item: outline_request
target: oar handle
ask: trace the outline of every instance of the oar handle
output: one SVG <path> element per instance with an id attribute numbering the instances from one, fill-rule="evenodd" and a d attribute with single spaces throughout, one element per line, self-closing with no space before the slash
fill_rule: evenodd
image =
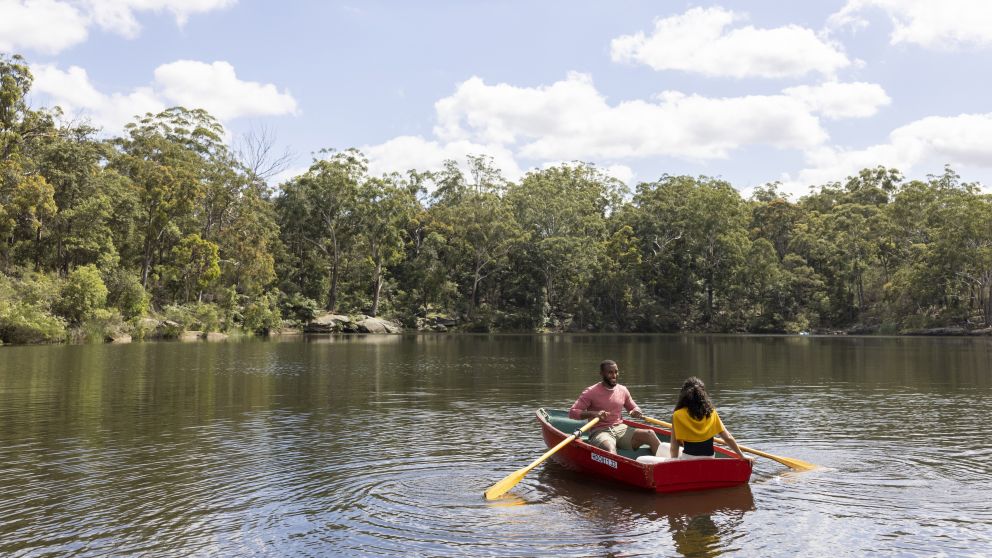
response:
<path id="1" fill-rule="evenodd" d="M 563 447 L 578 438 L 583 433 L 594 426 L 600 420 L 597 416 L 589 421 L 576 432 L 570 435 L 563 440 L 525 468 L 523 470 L 525 474 L 558 451 Z"/>

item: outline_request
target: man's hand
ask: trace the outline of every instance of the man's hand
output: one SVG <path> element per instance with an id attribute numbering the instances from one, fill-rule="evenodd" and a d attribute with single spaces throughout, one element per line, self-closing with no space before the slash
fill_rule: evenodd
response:
<path id="1" fill-rule="evenodd" d="M 603 410 L 597 411 L 591 411 L 584 411 L 580 416 L 588 420 L 595 418 L 599 418 L 601 421 L 605 421 L 609 415 L 608 411 Z"/>
<path id="2" fill-rule="evenodd" d="M 629 413 L 632 418 L 639 419 L 643 419 L 644 417 L 643 413 L 638 409 L 635 409 L 635 410 Z"/>

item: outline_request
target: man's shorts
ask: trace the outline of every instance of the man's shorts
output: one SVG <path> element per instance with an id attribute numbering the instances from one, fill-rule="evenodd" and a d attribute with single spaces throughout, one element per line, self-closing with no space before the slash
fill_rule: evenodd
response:
<path id="1" fill-rule="evenodd" d="M 629 427 L 625 424 L 619 424 L 614 426 L 602 429 L 593 430 L 589 439 L 589 443 L 595 446 L 605 449 L 604 442 L 611 438 L 616 441 L 616 449 L 632 450 L 632 438 L 636 429 Z"/>

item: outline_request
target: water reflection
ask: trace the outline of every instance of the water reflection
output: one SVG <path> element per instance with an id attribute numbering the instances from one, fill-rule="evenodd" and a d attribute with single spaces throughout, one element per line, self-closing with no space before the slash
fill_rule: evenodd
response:
<path id="1" fill-rule="evenodd" d="M 982 339 L 940 339 L 693 336 L 341 335 L 260 341 L 0 348 L 0 555 L 345 555 L 512 556 L 667 555 L 706 556 L 735 552 L 744 555 L 983 555 L 992 545 L 992 513 L 985 490 L 992 477 L 992 450 L 978 438 L 976 419 L 992 415 L 992 343 Z M 659 495 L 593 480 L 548 463 L 533 471 L 496 506 L 481 499 L 483 489 L 546 451 L 533 412 L 538 407 L 565 408 L 597 377 L 597 363 L 605 357 L 619 360 L 635 399 L 649 414 L 665 418 L 687 373 L 701 375 L 738 440 L 757 449 L 818 463 L 827 468 L 798 476 L 774 461 L 759 460 L 749 486 L 687 494 Z"/>
<path id="2" fill-rule="evenodd" d="M 637 490 L 613 483 L 593 479 L 550 462 L 539 474 L 541 502 L 572 514 L 586 524 L 597 526 L 602 534 L 609 535 L 600 543 L 605 549 L 616 545 L 626 550 L 625 554 L 635 549 L 651 553 L 669 549 L 683 556 L 713 556 L 724 553 L 728 545 L 727 538 L 734 538 L 746 514 L 756 509 L 750 485 L 686 493 L 659 494 Z M 671 545 L 661 535 L 667 532 Z"/>

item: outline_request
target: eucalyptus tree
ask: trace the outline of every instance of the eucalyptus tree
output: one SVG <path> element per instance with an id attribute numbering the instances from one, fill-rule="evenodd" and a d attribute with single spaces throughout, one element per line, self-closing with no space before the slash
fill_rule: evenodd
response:
<path id="1" fill-rule="evenodd" d="M 436 221 L 436 227 L 443 227 L 447 230 L 442 256 L 463 294 L 463 308 L 471 321 L 476 318 L 476 310 L 483 301 L 483 283 L 500 272 L 509 264 L 509 255 L 526 239 L 526 235 L 518 223 L 505 194 L 508 182 L 489 157 L 468 156 L 468 180 L 454 161 L 447 161 L 443 170 L 433 176 L 438 186 L 434 193 L 431 213 Z"/>
<path id="2" fill-rule="evenodd" d="M 747 226 L 749 216 L 747 206 L 736 190 L 727 182 L 713 178 L 665 175 L 656 182 L 639 184 L 633 200 L 637 213 L 637 232 L 643 243 L 652 272 L 651 282 L 657 291 L 677 305 L 689 305 L 686 310 L 700 310 L 704 325 L 713 322 L 716 299 L 728 295 L 750 248 Z M 695 305 L 701 297 L 701 309 Z"/>
<path id="3" fill-rule="evenodd" d="M 388 268 L 400 262 L 405 254 L 404 250 L 407 230 L 410 222 L 417 213 L 418 203 L 414 192 L 403 186 L 403 182 L 397 174 L 380 178 L 368 177 L 359 184 L 356 200 L 355 213 L 356 230 L 364 258 L 370 265 L 370 291 L 371 301 L 368 312 L 372 316 L 378 316 L 382 292 Z"/>
<path id="4" fill-rule="evenodd" d="M 942 270 L 944 284 L 950 287 L 953 298 L 946 302 L 967 301 L 967 306 L 976 312 L 985 326 L 992 326 L 992 196 L 981 192 L 976 184 L 956 184 L 942 192 L 940 204 L 936 210 L 937 214 L 931 249 L 927 251 L 929 269 L 933 271 Z M 966 315 L 959 318 L 967 319 L 971 316 Z"/>
<path id="5" fill-rule="evenodd" d="M 115 209 L 122 195 L 119 178 L 114 171 L 105 169 L 104 165 L 109 154 L 108 146 L 94 137 L 95 129 L 84 126 L 63 126 L 39 154 L 38 165 L 41 172 L 53 187 L 56 210 L 46 235 L 38 240 L 38 247 L 45 255 L 49 267 L 66 276 L 76 265 L 96 263 L 106 256 L 116 260 L 117 254 L 113 224 Z"/>
<path id="6" fill-rule="evenodd" d="M 897 170 L 880 168 L 865 169 L 841 183 L 829 183 L 799 201 L 807 216 L 805 242 L 807 261 L 825 277 L 831 300 L 831 320 L 840 324 L 861 320 L 865 313 L 874 308 L 883 297 L 882 289 L 888 279 L 882 251 L 885 236 L 889 227 L 884 209 L 903 178 Z"/>
<path id="7" fill-rule="evenodd" d="M 310 297 L 324 301 L 325 296 L 316 293 L 304 273 L 307 267 L 312 266 L 325 270 L 326 283 L 326 309 L 336 310 L 339 300 L 339 285 L 342 268 L 342 260 L 352 244 L 359 226 L 357 211 L 361 183 L 367 179 L 368 162 L 360 152 L 350 149 L 342 152 L 322 151 L 326 158 L 315 159 L 308 171 L 282 185 L 280 194 L 275 201 L 277 217 L 283 240 L 293 261 L 290 267 L 298 286 Z"/>
<path id="8" fill-rule="evenodd" d="M 219 252 L 216 244 L 199 236 L 198 232 L 186 236 L 172 248 L 170 261 L 164 268 L 164 274 L 183 294 L 182 298 L 183 302 L 189 302 L 192 294 L 196 293 L 197 301 L 201 301 L 204 290 L 212 286 L 221 274 L 219 263 Z"/>
<path id="9" fill-rule="evenodd" d="M 170 249 L 187 234 L 198 228 L 196 212 L 201 206 L 211 173 L 216 171 L 217 161 L 225 158 L 227 149 L 222 140 L 223 127 L 204 110 L 174 107 L 157 114 L 147 114 L 126 126 L 126 136 L 112 141 L 118 152 L 111 160 L 111 168 L 129 179 L 137 199 L 139 223 L 136 229 L 138 236 L 132 250 L 141 270 L 142 285 L 147 288 L 155 266 L 170 256 Z"/>
<path id="10" fill-rule="evenodd" d="M 802 206 L 789 200 L 778 190 L 778 183 L 771 183 L 756 189 L 750 201 L 750 221 L 749 230 L 752 242 L 738 286 L 743 297 L 751 306 L 746 326 L 750 331 L 798 332 L 820 325 L 820 320 L 828 301 L 821 276 L 809 266 L 801 252 L 805 242 L 809 240 L 807 232 L 808 219 Z"/>
<path id="11" fill-rule="evenodd" d="M 37 245 L 38 239 L 44 235 L 50 219 L 58 211 L 54 198 L 55 190 L 38 168 L 36 157 L 39 150 L 57 134 L 53 114 L 46 111 L 34 111 L 27 106 L 26 98 L 34 79 L 22 57 L 0 54 L 0 241 L 0 265 L 6 268 L 10 261 L 12 251 L 20 255 L 18 263 L 32 262 L 36 269 L 40 268 L 42 254 Z"/>
<path id="12" fill-rule="evenodd" d="M 593 166 L 584 164 L 565 164 L 530 172 L 517 184 L 511 185 L 507 193 L 507 199 L 520 226 L 528 238 L 514 255 L 517 271 L 523 275 L 515 289 L 517 301 L 530 307 L 535 327 L 563 326 L 576 319 L 574 326 L 583 326 L 584 311 L 588 305 L 587 290 L 605 248 L 608 215 L 619 205 L 622 198 L 623 184 Z"/>

